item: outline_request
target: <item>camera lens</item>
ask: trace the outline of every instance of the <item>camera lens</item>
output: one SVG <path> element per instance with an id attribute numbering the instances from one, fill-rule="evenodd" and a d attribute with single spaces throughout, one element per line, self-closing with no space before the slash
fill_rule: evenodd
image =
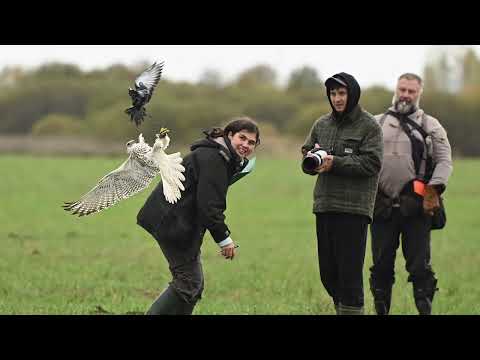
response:
<path id="1" fill-rule="evenodd" d="M 314 154 L 312 155 L 314 156 L 308 156 L 304 158 L 302 165 L 305 170 L 309 171 L 313 171 L 318 168 L 321 164 L 321 159 L 318 155 Z"/>

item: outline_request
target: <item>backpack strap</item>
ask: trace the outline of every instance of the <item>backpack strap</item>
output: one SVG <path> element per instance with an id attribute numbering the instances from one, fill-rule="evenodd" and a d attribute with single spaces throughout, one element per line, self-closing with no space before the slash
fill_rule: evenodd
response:
<path id="1" fill-rule="evenodd" d="M 421 134 L 425 142 L 425 139 L 430 135 L 424 130 L 423 126 L 425 118 L 425 112 L 424 114 L 423 112 L 422 117 L 421 125 L 419 125 L 408 117 L 404 117 L 405 121 L 416 130 Z M 398 114 L 390 110 L 385 113 L 384 113 L 379 121 L 380 126 L 383 126 L 384 123 L 387 115 L 391 115 L 395 117 L 399 120 L 400 120 Z"/>
<path id="2" fill-rule="evenodd" d="M 407 123 L 419 132 L 422 136 L 425 142 L 429 134 L 424 130 L 423 125 L 425 117 L 425 113 L 423 113 L 421 123 L 421 125 L 419 125 L 414 121 L 411 119 L 407 117 L 404 118 L 406 123 Z"/>
<path id="3" fill-rule="evenodd" d="M 406 121 L 409 124 L 419 132 L 422 136 L 425 144 L 425 148 L 427 152 L 425 168 L 425 172 L 424 179 L 428 182 L 431 178 L 433 174 L 434 168 L 435 170 L 435 165 L 433 161 L 433 157 L 428 154 L 428 145 L 426 139 L 430 136 L 425 130 L 423 127 L 426 116 L 424 112 L 422 115 L 421 121 L 421 125 L 419 125 L 411 119 L 407 118 Z"/>

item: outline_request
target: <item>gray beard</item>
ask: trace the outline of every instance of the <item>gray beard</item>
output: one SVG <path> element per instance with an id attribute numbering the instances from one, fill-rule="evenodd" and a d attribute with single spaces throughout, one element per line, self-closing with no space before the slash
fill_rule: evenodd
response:
<path id="1" fill-rule="evenodd" d="M 395 109 L 398 113 L 403 114 L 412 113 L 415 107 L 414 104 L 405 102 L 403 101 L 396 101 L 395 104 Z"/>
<path id="2" fill-rule="evenodd" d="M 395 94 L 392 102 L 395 109 L 398 113 L 402 114 L 406 114 L 415 112 L 419 108 L 419 104 L 420 96 L 417 100 L 416 103 L 408 103 L 404 101 L 400 101 L 396 96 L 396 94 Z"/>

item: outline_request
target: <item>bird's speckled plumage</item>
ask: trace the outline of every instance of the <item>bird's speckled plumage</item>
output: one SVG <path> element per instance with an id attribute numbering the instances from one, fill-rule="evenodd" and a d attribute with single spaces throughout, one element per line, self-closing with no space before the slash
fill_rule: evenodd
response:
<path id="1" fill-rule="evenodd" d="M 162 129 L 155 142 L 153 148 L 146 143 L 141 133 L 137 143 L 130 141 L 127 145 L 127 151 L 130 155 L 122 165 L 102 178 L 97 185 L 77 201 L 63 204 L 64 209 L 80 216 L 89 215 L 110 207 L 122 200 L 127 198 L 145 189 L 159 173 L 162 179 L 165 198 L 171 203 L 176 203 L 181 197 L 181 193 L 184 189 L 182 182 L 186 179 L 182 173 L 185 169 L 182 164 L 180 153 L 166 154 L 164 150 L 168 147 L 170 141 L 166 129 Z"/>

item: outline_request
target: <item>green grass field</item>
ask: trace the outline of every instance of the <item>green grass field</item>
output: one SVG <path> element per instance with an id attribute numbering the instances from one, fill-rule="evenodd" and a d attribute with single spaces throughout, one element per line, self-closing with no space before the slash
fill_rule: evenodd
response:
<path id="1" fill-rule="evenodd" d="M 142 313 L 170 280 L 167 264 L 154 239 L 136 224 L 136 215 L 153 186 L 140 194 L 96 215 L 80 218 L 70 215 L 61 208 L 63 201 L 75 200 L 94 185 L 99 178 L 122 162 L 122 158 L 56 158 L 2 155 L 0 159 L 1 176 L 0 199 L 0 314 L 100 314 L 103 310 L 115 314 Z M 296 161 L 263 157 L 259 154 L 255 172 L 230 188 L 228 198 L 227 223 L 232 231 L 232 237 L 240 246 L 236 260 L 228 261 L 219 256 L 217 247 L 208 233 L 204 240 L 203 261 L 205 276 L 205 291 L 193 314 L 334 314 L 334 308 L 320 281 L 317 262 L 314 217 L 311 212 L 314 178 L 304 175 Z M 480 242 L 477 234 L 480 227 L 478 204 L 480 197 L 480 160 L 456 160 L 446 197 L 448 224 L 444 230 L 432 232 L 432 264 L 440 283 L 434 304 L 433 314 L 480 314 Z M 410 283 L 406 282 L 405 262 L 399 248 L 396 266 L 397 278 L 393 294 L 391 314 L 416 314 Z M 366 314 L 373 314 L 372 298 L 368 288 L 368 268 L 371 264 L 370 245 L 368 241 L 364 272 Z"/>

